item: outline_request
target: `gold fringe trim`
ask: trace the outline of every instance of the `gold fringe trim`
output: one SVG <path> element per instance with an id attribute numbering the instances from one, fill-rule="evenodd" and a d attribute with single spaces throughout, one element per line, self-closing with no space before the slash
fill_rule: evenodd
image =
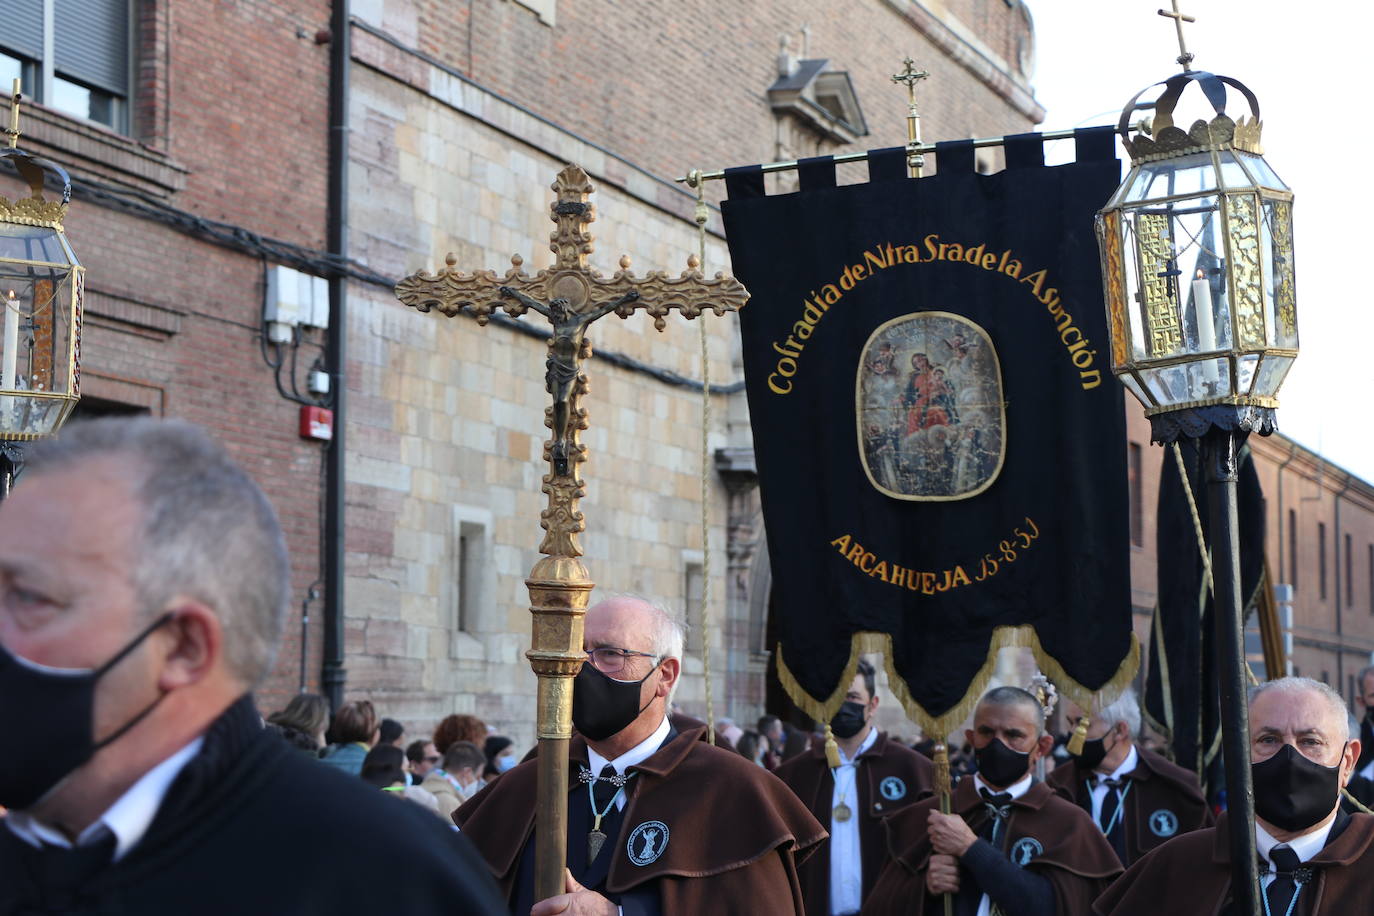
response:
<path id="1" fill-rule="evenodd" d="M 1131 632 L 1129 649 L 1115 674 L 1097 691 L 1086 688 L 1067 676 L 1061 664 L 1043 648 L 1033 627 L 1028 625 L 998 627 L 994 629 L 985 661 L 973 678 L 964 696 L 952 707 L 941 715 L 932 715 L 916 701 L 904 679 L 896 672 L 892 657 L 890 634 L 867 631 L 855 633 L 851 638 L 850 655 L 837 686 L 830 696 L 822 699 L 814 698 L 799 685 L 788 666 L 781 644 L 776 648 L 778 677 L 787 694 L 800 709 L 818 722 L 828 722 L 837 712 L 857 671 L 858 659 L 864 654 L 882 654 L 890 686 L 910 720 L 916 723 L 927 737 L 942 740 L 967 720 L 991 682 L 999 649 L 1023 647 L 1031 650 L 1039 668 L 1062 693 L 1083 709 L 1099 708 L 1110 704 L 1130 685 L 1140 666 L 1140 646 L 1135 634 Z"/>

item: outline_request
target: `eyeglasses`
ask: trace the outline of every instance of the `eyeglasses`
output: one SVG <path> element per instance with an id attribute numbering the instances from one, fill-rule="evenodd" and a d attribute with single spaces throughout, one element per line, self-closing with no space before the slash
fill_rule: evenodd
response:
<path id="1" fill-rule="evenodd" d="M 590 650 L 585 650 L 592 664 L 600 671 L 608 675 L 614 675 L 620 673 L 625 669 L 628 659 L 632 657 L 658 658 L 655 654 L 613 647 L 598 647 Z"/>

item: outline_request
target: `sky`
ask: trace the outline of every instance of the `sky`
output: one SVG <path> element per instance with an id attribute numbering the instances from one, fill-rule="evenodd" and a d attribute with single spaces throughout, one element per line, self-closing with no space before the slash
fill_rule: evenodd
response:
<path id="1" fill-rule="evenodd" d="M 1317 4 L 1311 7 L 1288 0 L 1178 0 L 1180 10 L 1198 19 L 1184 26 L 1184 40 L 1195 57 L 1192 67 L 1235 78 L 1255 92 L 1260 105 L 1265 159 L 1294 192 L 1294 233 L 1300 354 L 1279 393 L 1278 423 L 1280 431 L 1374 485 L 1374 276 L 1374 249 L 1369 236 L 1374 217 L 1374 169 L 1362 161 L 1374 152 L 1374 127 L 1367 109 L 1369 42 L 1374 13 L 1365 3 Z M 1116 123 L 1122 109 L 1136 92 L 1181 71 L 1175 22 L 1156 13 L 1173 0 L 1027 0 L 1034 20 L 1036 40 L 1035 96 L 1048 112 L 1041 131 Z M 1072 141 L 1047 145 L 1049 163 L 1072 158 Z M 1233 95 L 1226 112 L 1234 118 L 1249 111 L 1242 96 Z"/>

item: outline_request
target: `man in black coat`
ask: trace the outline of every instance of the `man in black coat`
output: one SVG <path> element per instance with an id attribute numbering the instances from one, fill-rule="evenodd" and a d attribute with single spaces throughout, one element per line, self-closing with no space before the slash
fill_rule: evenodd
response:
<path id="1" fill-rule="evenodd" d="M 203 433 L 185 423 L 120 419 L 74 425 L 33 451 L 25 476 L 0 508 L 0 719 L 10 737 L 0 755 L 0 803 L 10 811 L 0 824 L 0 914 L 119 914 L 162 916 L 262 914 L 318 916 L 400 910 L 410 914 L 505 913 L 493 883 L 466 841 L 431 814 L 312 761 L 264 730 L 249 691 L 270 671 L 280 641 L 289 594 L 289 567 L 279 524 L 262 491 Z"/>

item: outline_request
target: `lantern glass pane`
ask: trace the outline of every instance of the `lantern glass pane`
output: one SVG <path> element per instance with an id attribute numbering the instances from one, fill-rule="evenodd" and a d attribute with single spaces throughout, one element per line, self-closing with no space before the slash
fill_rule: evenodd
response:
<path id="1" fill-rule="evenodd" d="M 1288 187 L 1277 175 L 1269 165 L 1262 157 L 1242 152 L 1237 152 L 1237 156 L 1254 178 L 1256 184 L 1263 188 L 1281 191 L 1289 191 Z"/>
<path id="2" fill-rule="evenodd" d="M 62 235 L 56 229 L 0 222 L 0 267 L 9 270 L 15 269 L 15 264 L 2 264 L 6 261 L 30 261 L 66 265 L 74 263 L 74 259 Z"/>
<path id="3" fill-rule="evenodd" d="M 74 374 L 72 319 L 78 296 L 79 271 L 31 263 L 23 264 L 0 260 L 0 437 L 24 434 L 44 435 L 59 423 L 68 404 L 63 398 L 31 397 L 31 393 L 66 395 L 72 392 Z"/>
<path id="4" fill-rule="evenodd" d="M 0 427 L 12 435 L 21 434 L 43 436 L 50 435 L 56 431 L 68 402 L 60 398 L 0 397 Z M 8 411 L 5 410 L 7 400 L 10 404 Z"/>
<path id="5" fill-rule="evenodd" d="M 1224 397 L 1230 395 L 1230 379 L 1228 358 L 1220 358 L 1200 360 L 1186 365 L 1186 375 L 1188 396 L 1182 400 L 1196 401 Z"/>
<path id="6" fill-rule="evenodd" d="M 1128 374 L 1124 374 L 1119 377 L 1123 385 L 1147 408 L 1154 406 L 1153 402 L 1149 399 L 1140 383 L 1132 376 Z"/>
<path id="7" fill-rule="evenodd" d="M 1210 153 L 1202 152 L 1143 166 L 1135 176 L 1125 200 L 1132 202 L 1201 194 L 1217 189 L 1217 177 Z"/>
<path id="8" fill-rule="evenodd" d="M 1205 197 L 1173 209 L 1174 237 L 1179 240 L 1176 268 L 1178 272 L 1179 291 L 1183 300 L 1187 352 L 1206 353 L 1229 349 L 1231 344 L 1224 250 L 1219 243 L 1219 213 L 1216 197 Z"/>
<path id="9" fill-rule="evenodd" d="M 1257 353 L 1238 357 L 1236 361 L 1237 379 L 1235 394 L 1243 397 L 1251 394 L 1251 385 L 1261 357 Z"/>
<path id="10" fill-rule="evenodd" d="M 1264 215 L 1263 267 L 1265 280 L 1266 328 L 1272 346 L 1285 349 L 1298 347 L 1296 309 L 1294 255 L 1292 233 L 1292 202 L 1267 199 L 1263 201 Z"/>
<path id="11" fill-rule="evenodd" d="M 1194 394 L 1195 379 L 1191 377 L 1190 365 L 1179 365 L 1141 370 L 1141 375 L 1149 391 L 1160 406 L 1173 406 L 1201 399 L 1205 394 Z"/>
<path id="12" fill-rule="evenodd" d="M 1256 182 L 1237 160 L 1233 150 L 1223 150 L 1218 153 L 1222 186 L 1228 189 L 1253 188 Z"/>
<path id="13" fill-rule="evenodd" d="M 1259 370 L 1255 383 L 1253 395 L 1276 397 L 1280 387 L 1294 360 L 1292 356 L 1284 356 L 1266 355 L 1263 360 L 1263 364 Z"/>
<path id="14" fill-rule="evenodd" d="M 1143 311 L 1139 304 L 1141 300 L 1140 276 L 1138 260 L 1138 238 L 1135 231 L 1135 222 L 1130 213 L 1123 213 L 1122 226 L 1124 238 L 1123 253 L 1123 261 L 1130 340 L 1131 357 L 1138 360 L 1148 357 L 1145 345 L 1146 337 L 1143 324 Z"/>

